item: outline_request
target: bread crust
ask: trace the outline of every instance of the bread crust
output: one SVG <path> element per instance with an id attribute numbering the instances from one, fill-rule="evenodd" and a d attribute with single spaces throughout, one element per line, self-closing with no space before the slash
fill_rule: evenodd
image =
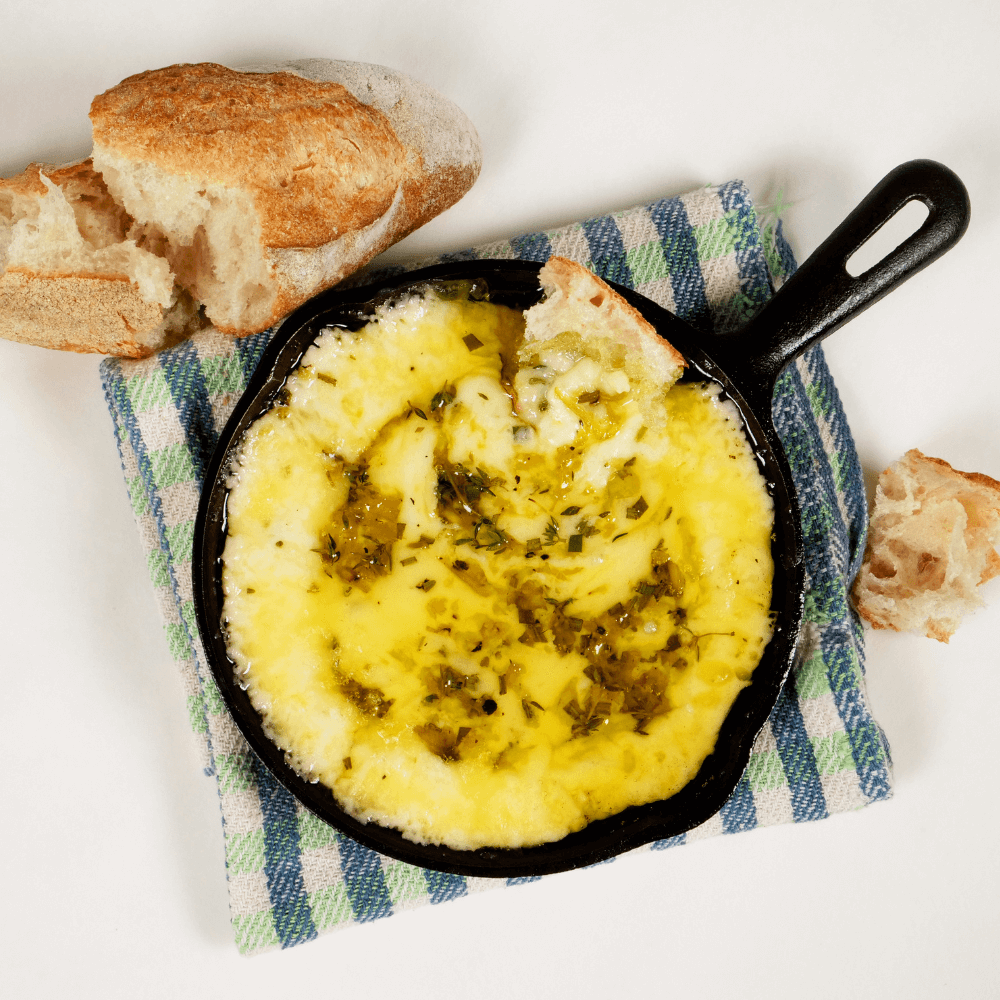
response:
<path id="1" fill-rule="evenodd" d="M 341 84 L 312 81 L 291 73 L 246 73 L 212 63 L 174 66 L 133 75 L 94 99 L 90 110 L 95 146 L 108 148 L 129 160 L 152 164 L 166 173 L 247 191 L 261 219 L 263 245 L 276 248 L 319 246 L 349 231 L 363 228 L 386 212 L 407 170 L 406 154 L 387 118 L 375 108 L 360 103 Z"/>
<path id="2" fill-rule="evenodd" d="M 9 268 L 0 278 L 0 336 L 12 341 L 80 353 L 99 353 L 131 358 L 148 357 L 156 348 L 154 334 L 164 317 L 160 305 L 144 300 L 127 276 L 119 274 L 32 274 Z"/>
<path id="3" fill-rule="evenodd" d="M 93 101 L 91 112 L 99 168 L 151 165 L 160 175 L 183 179 L 197 198 L 199 185 L 244 200 L 260 228 L 242 244 L 247 254 L 257 253 L 256 288 L 242 309 L 212 301 L 212 295 L 189 277 L 195 271 L 178 258 L 185 242 L 197 246 L 198 234 L 190 234 L 169 252 L 181 283 L 206 304 L 208 315 L 222 332 L 240 336 L 265 330 L 313 295 L 333 285 L 457 201 L 476 180 L 482 161 L 475 127 L 455 105 L 427 87 L 382 66 L 326 60 L 303 60 L 234 69 L 214 64 L 173 66 L 132 76 Z M 141 224 L 160 225 L 138 205 L 129 203 L 123 189 L 119 194 Z"/>
<path id="4" fill-rule="evenodd" d="M 0 274 L 0 337 L 26 344 L 82 353 L 102 353 L 134 358 L 148 357 L 158 344 L 157 331 L 165 316 L 161 303 L 146 299 L 126 272 L 103 265 L 83 272 L 71 264 L 65 267 L 56 253 L 46 267 L 27 267 L 14 260 Z M 33 163 L 16 176 L 0 180 L 0 212 L 10 217 L 16 203 L 22 212 L 49 194 L 43 176 L 60 190 L 72 210 L 81 236 L 96 250 L 122 241 L 132 220 L 114 201 L 89 159 L 59 166 Z"/>
<path id="5" fill-rule="evenodd" d="M 542 341 L 559 335 L 566 329 L 565 320 L 571 317 L 590 329 L 577 329 L 582 335 L 595 334 L 613 337 L 630 351 L 643 356 L 665 385 L 670 385 L 679 377 L 686 365 L 686 360 L 631 304 L 599 277 L 577 262 L 560 256 L 551 256 L 540 271 L 539 278 L 547 297 L 543 302 L 529 310 L 527 335 L 531 340 Z"/>

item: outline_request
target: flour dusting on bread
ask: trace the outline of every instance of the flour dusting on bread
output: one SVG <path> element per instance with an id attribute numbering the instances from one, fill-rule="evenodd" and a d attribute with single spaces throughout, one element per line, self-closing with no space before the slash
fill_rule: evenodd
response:
<path id="1" fill-rule="evenodd" d="M 477 178 L 482 163 L 478 137 L 470 121 L 456 106 L 428 87 L 382 66 L 314 59 L 236 70 L 215 64 L 179 65 L 132 76 L 94 99 L 91 110 L 94 139 L 93 159 L 63 168 L 33 167 L 0 185 L 0 336 L 42 346 L 143 357 L 210 322 L 223 332 L 241 336 L 268 329 L 308 298 L 333 285 L 461 198 Z"/>
<path id="2" fill-rule="evenodd" d="M 984 604 L 976 588 L 1000 574 L 1000 557 L 995 548 L 1000 541 L 1000 482 L 982 474 L 957 471 L 941 459 L 929 457 L 914 448 L 882 473 L 878 484 L 864 562 L 852 592 L 860 614 L 874 627 L 917 632 L 947 643 L 963 616 Z"/>

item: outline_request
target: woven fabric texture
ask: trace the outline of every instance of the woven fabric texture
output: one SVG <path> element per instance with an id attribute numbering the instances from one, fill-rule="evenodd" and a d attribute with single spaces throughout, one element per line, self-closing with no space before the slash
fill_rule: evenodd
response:
<path id="1" fill-rule="evenodd" d="M 245 953 L 295 945 L 335 928 L 505 884 L 421 870 L 374 853 L 337 832 L 299 806 L 254 757 L 227 712 L 206 663 L 194 620 L 191 572 L 193 528 L 203 475 L 216 440 L 270 338 L 270 332 L 235 341 L 211 330 L 145 361 L 106 360 L 100 367 L 129 493 L 164 620 L 168 647 L 180 669 L 192 727 L 199 740 L 206 774 L 215 776 L 221 800 L 232 918 L 237 946 Z M 841 404 L 820 348 L 813 349 L 784 371 L 772 404 L 802 503 L 808 590 L 803 638 L 797 666 L 755 745 L 747 772 L 719 814 L 691 832 L 641 849 L 654 851 L 720 833 L 746 831 L 761 825 L 816 820 L 835 812 L 855 809 L 891 795 L 891 765 L 887 744 L 868 707 L 864 684 L 862 631 L 846 595 L 862 556 L 867 514 L 860 468 Z M 744 184 L 735 182 L 448 256 L 442 259 L 511 258 L 544 261 L 552 252 L 577 260 L 604 277 L 635 289 L 702 330 L 736 330 L 774 291 L 796 266 L 778 221 L 756 213 Z"/>

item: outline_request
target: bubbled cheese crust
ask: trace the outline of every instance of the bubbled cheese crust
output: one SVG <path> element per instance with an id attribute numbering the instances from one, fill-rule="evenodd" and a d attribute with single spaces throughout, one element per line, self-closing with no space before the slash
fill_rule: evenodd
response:
<path id="1" fill-rule="evenodd" d="M 462 848 L 526 846 L 556 840 L 591 821 L 675 793 L 698 772 L 737 693 L 747 684 L 770 635 L 772 505 L 733 410 L 711 385 L 637 390 L 624 367 L 601 367 L 581 343 L 538 354 L 514 373 L 525 320 L 518 312 L 431 290 L 380 310 L 370 325 L 356 333 L 330 329 L 307 354 L 286 384 L 286 399 L 251 427 L 233 476 L 223 580 L 230 651 L 269 730 L 302 775 L 325 782 L 351 815 L 401 829 L 410 839 Z"/>

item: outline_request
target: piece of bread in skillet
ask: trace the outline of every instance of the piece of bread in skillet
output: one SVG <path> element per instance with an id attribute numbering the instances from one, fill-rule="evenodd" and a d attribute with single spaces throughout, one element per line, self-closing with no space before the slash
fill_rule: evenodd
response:
<path id="1" fill-rule="evenodd" d="M 929 457 L 914 448 L 883 472 L 879 479 L 863 565 L 852 590 L 859 614 L 875 628 L 918 632 L 946 643 L 960 623 L 961 617 L 984 604 L 976 588 L 1000 573 L 1000 557 L 994 547 L 1000 542 L 1000 483 L 984 474 L 960 472 L 941 459 Z"/>
<path id="2" fill-rule="evenodd" d="M 214 64 L 180 65 L 132 76 L 94 100 L 90 113 L 94 134 L 94 163 L 114 197 L 138 223 L 139 243 L 168 259 L 180 285 L 204 306 L 208 318 L 222 331 L 240 336 L 266 329 L 310 297 L 333 284 L 458 200 L 478 177 L 482 157 L 475 128 L 457 107 L 425 85 L 383 67 L 326 60 L 305 60 L 238 71 Z"/>
<path id="3" fill-rule="evenodd" d="M 141 248 L 127 236 L 133 221 L 114 201 L 89 160 L 60 167 L 33 164 L 16 177 L 0 180 L 0 337 L 60 349 L 141 357 L 183 335 L 197 320 L 197 306 L 175 288 L 168 262 Z"/>
<path id="4" fill-rule="evenodd" d="M 680 377 L 686 364 L 683 357 L 643 316 L 612 288 L 582 265 L 566 258 L 551 256 L 539 273 L 539 280 L 545 295 L 541 301 L 527 310 L 524 341 L 518 353 L 517 399 L 519 411 L 534 419 L 544 399 L 547 405 L 548 385 L 532 369 L 540 363 L 557 373 L 565 372 L 584 356 L 590 357 L 609 380 L 608 391 L 613 388 L 615 372 L 621 371 L 635 387 L 641 387 L 638 398 L 653 399 L 656 395 L 651 389 L 657 386 L 667 389 Z"/>

